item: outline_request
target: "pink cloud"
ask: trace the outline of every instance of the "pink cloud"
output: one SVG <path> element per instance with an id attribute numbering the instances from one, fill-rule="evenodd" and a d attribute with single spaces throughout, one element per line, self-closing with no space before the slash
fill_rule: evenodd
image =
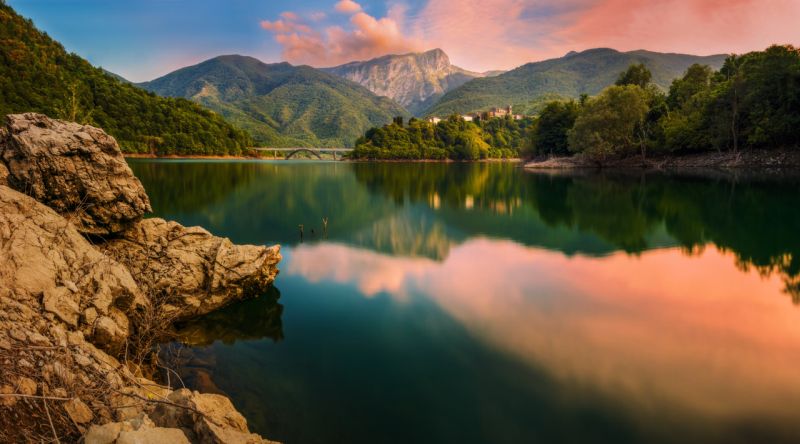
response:
<path id="1" fill-rule="evenodd" d="M 567 257 L 557 252 L 526 247 L 509 241 L 473 239 L 452 249 L 443 263 L 423 258 L 395 257 L 344 245 L 324 244 L 297 247 L 288 258 L 285 273 L 315 282 L 328 281 L 354 285 L 368 298 L 385 292 L 402 303 L 422 293 L 477 337 L 572 386 L 588 386 L 656 412 L 682 412 L 724 421 L 745 417 L 774 418 L 788 414 L 784 406 L 800 402 L 796 363 L 800 356 L 800 313 L 783 292 L 780 276 L 761 277 L 755 270 L 744 271 L 737 267 L 734 256 L 711 246 L 689 258 L 678 248 L 649 251 L 635 257 L 620 252 L 603 258 Z M 800 414 L 790 412 L 795 422 Z"/>
<path id="2" fill-rule="evenodd" d="M 532 61 L 561 56 L 571 50 L 580 50 L 598 47 L 610 47 L 621 50 L 647 49 L 656 51 L 701 54 L 740 52 L 762 49 L 773 43 L 800 43 L 800 1 L 794 0 L 490 0 L 463 0 L 456 9 L 449 0 L 430 0 L 411 25 L 433 46 L 444 47 L 454 62 L 468 68 L 478 70 L 511 68 Z"/>
<path id="3" fill-rule="evenodd" d="M 335 6 L 336 11 L 349 14 L 358 12 L 362 9 L 360 5 L 356 2 L 352 0 L 340 0 Z"/>
<path id="4" fill-rule="evenodd" d="M 424 47 L 423 42 L 408 35 L 403 28 L 405 10 L 399 6 L 389 10 L 386 17 L 376 18 L 362 11 L 355 11 L 349 19 L 349 27 L 329 26 L 320 32 L 312 29 L 298 20 L 279 19 L 275 22 L 263 21 L 261 26 L 274 34 L 274 38 L 283 47 L 283 56 L 287 61 L 300 64 L 331 65 L 372 58 L 390 53 L 402 53 L 420 50 Z"/>
<path id="5" fill-rule="evenodd" d="M 399 2 L 383 17 L 374 17 L 364 12 L 359 4 L 352 0 L 343 0 L 336 3 L 334 10 L 351 15 L 349 24 L 318 29 L 291 29 L 290 25 L 303 23 L 296 13 L 284 13 L 281 18 L 282 24 L 273 23 L 267 28 L 283 46 L 285 58 L 292 62 L 323 66 L 370 58 L 392 53 L 400 53 L 441 47 L 446 51 L 455 64 L 473 70 L 510 69 L 528 62 L 561 56 L 569 51 L 608 46 L 620 50 L 648 49 L 656 51 L 701 54 L 741 52 L 762 49 L 774 43 L 800 44 L 800 0 L 460 0 L 456 8 L 451 0 L 430 0 L 410 17 Z M 316 13 L 312 20 L 322 20 L 322 13 Z"/>
<path id="6" fill-rule="evenodd" d="M 264 29 L 278 34 L 301 33 L 312 33 L 311 27 L 288 20 L 280 19 L 272 22 L 264 20 L 259 24 Z"/>

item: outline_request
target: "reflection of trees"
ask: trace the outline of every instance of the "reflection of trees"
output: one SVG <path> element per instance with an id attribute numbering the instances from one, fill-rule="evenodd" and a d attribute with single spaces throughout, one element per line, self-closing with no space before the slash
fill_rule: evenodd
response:
<path id="1" fill-rule="evenodd" d="M 237 303 L 211 313 L 202 317 L 184 323 L 178 327 L 178 337 L 181 342 L 193 346 L 205 346 L 219 340 L 225 343 L 232 343 L 237 340 L 258 339 L 267 338 L 277 341 L 283 339 L 282 320 L 283 306 L 279 303 L 280 291 L 274 286 L 269 289 L 267 293 L 257 298 Z"/>
<path id="2" fill-rule="evenodd" d="M 598 174 L 550 175 L 522 173 L 515 165 L 503 163 L 444 164 L 440 163 L 279 164 L 246 162 L 133 162 L 132 167 L 148 190 L 157 213 L 190 225 L 200 225 L 238 242 L 296 244 L 299 240 L 297 224 L 305 224 L 306 242 L 322 239 L 322 217 L 330 218 L 328 238 L 395 254 L 443 259 L 453 244 L 476 234 L 511 239 L 517 242 L 571 253 L 604 254 L 618 248 L 634 254 L 659 245 L 682 245 L 688 252 L 697 251 L 710 242 L 735 254 L 741 267 L 754 267 L 764 274 L 782 274 L 788 291 L 800 300 L 800 197 L 797 178 L 746 179 L 673 177 L 662 174 Z"/>
<path id="3" fill-rule="evenodd" d="M 663 225 L 669 235 L 690 252 L 700 251 L 705 244 L 711 242 L 720 248 L 734 253 L 741 268 L 755 267 L 760 273 L 767 275 L 779 272 L 786 284 L 786 290 L 796 300 L 800 300 L 798 289 L 800 269 L 800 198 L 797 179 L 775 178 L 764 180 L 726 180 L 699 178 L 679 178 L 656 174 L 644 174 L 637 177 L 620 175 L 612 176 L 561 177 L 560 180 L 568 184 L 569 190 L 565 195 L 561 185 L 555 186 L 556 194 L 564 197 L 569 210 L 557 207 L 553 214 L 547 214 L 554 207 L 545 197 L 543 206 L 539 200 L 533 202 L 544 220 L 576 226 L 583 230 L 590 230 L 628 252 L 637 252 L 648 248 L 646 238 Z M 531 187 L 544 188 L 528 195 L 532 197 L 550 196 L 546 190 L 553 187 L 554 179 L 533 175 Z"/>
<path id="4" fill-rule="evenodd" d="M 345 239 L 353 232 L 370 225 L 374 220 L 388 215 L 394 205 L 381 196 L 370 194 L 353 177 L 349 165 L 328 163 L 295 164 L 291 163 L 281 164 L 257 162 L 132 162 L 131 166 L 148 191 L 156 214 L 178 221 L 186 225 L 200 225 L 219 235 L 231 237 L 237 242 L 262 244 L 276 242 L 289 246 L 299 242 L 298 225 L 304 224 L 306 241 L 322 239 L 322 218 L 327 217 L 329 221 L 328 233 L 330 240 Z"/>
<path id="5" fill-rule="evenodd" d="M 450 231 L 462 232 L 464 236 L 480 234 L 509 238 L 521 243 L 559 249 L 569 254 L 576 251 L 600 254 L 610 251 L 603 242 L 630 253 L 638 253 L 658 245 L 681 245 L 690 253 L 700 251 L 707 242 L 734 253 L 741 268 L 754 267 L 763 274 L 779 273 L 785 281 L 787 291 L 800 301 L 800 196 L 798 192 L 798 179 L 782 177 L 761 178 L 679 177 L 653 173 L 632 174 L 588 173 L 552 175 L 523 173 L 506 164 L 354 164 L 355 176 L 372 191 L 385 194 L 397 202 L 418 204 L 436 210 L 436 217 L 445 220 Z"/>

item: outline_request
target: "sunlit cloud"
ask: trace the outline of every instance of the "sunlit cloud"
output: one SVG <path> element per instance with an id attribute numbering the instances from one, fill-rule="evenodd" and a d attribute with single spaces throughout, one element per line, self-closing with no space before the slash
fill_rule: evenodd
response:
<path id="1" fill-rule="evenodd" d="M 356 2 L 352 0 L 342 0 L 335 4 L 335 10 L 342 13 L 350 14 L 355 13 L 361 11 L 361 5 Z"/>
<path id="2" fill-rule="evenodd" d="M 302 33 L 313 33 L 312 29 L 305 25 L 289 20 L 280 19 L 272 22 L 264 20 L 259 24 L 263 29 L 274 32 L 279 35 L 283 34 Z"/>
<path id="3" fill-rule="evenodd" d="M 416 294 L 423 294 L 478 337 L 538 368 L 543 368 L 568 386 L 589 386 L 665 414 L 667 408 L 731 421 L 749 414 L 777 419 L 784 406 L 800 402 L 800 379 L 795 366 L 800 357 L 800 312 L 781 291 L 782 283 L 778 276 L 763 278 L 756 272 L 737 269 L 735 257 L 711 246 L 690 258 L 678 248 L 645 252 L 638 257 L 619 253 L 604 258 L 574 257 L 504 241 L 475 239 L 453 248 L 443 263 L 421 258 L 395 257 L 344 245 L 324 244 L 297 247 L 288 258 L 285 273 L 315 282 L 328 281 L 354 286 L 368 298 L 385 293 L 403 303 Z"/>
<path id="4" fill-rule="evenodd" d="M 473 70 L 508 69 L 533 61 L 562 56 L 569 51 L 605 47 L 621 50 L 647 49 L 656 51 L 698 54 L 739 53 L 766 48 L 769 44 L 800 43 L 800 27 L 796 24 L 800 13 L 800 1 L 792 0 L 526 0 L 461 0 L 456 6 L 451 0 L 430 0 L 410 13 L 399 3 L 394 2 L 384 18 L 368 15 L 359 2 L 343 0 L 333 5 L 333 10 L 351 17 L 348 25 L 329 26 L 286 38 L 287 32 L 272 31 L 290 61 L 322 66 L 396 53 L 443 48 L 457 65 Z"/>
<path id="5" fill-rule="evenodd" d="M 344 0 L 336 4 L 336 10 L 350 14 L 348 26 L 327 26 L 320 32 L 303 23 L 296 13 L 293 20 L 286 17 L 275 21 L 261 21 L 262 28 L 272 33 L 275 39 L 282 47 L 282 54 L 288 62 L 321 66 L 338 64 L 356 60 L 363 60 L 391 53 L 402 53 L 420 50 L 424 48 L 423 42 L 408 35 L 404 28 L 405 10 L 401 5 L 390 8 L 385 17 L 376 18 L 362 11 L 360 5 L 352 1 Z"/>
<path id="6" fill-rule="evenodd" d="M 645 49 L 666 52 L 680 52 L 693 54 L 738 53 L 762 49 L 774 43 L 800 43 L 800 27 L 797 23 L 800 12 L 800 2 L 793 0 L 592 0 L 463 0 L 456 9 L 449 0 L 430 0 L 412 23 L 430 45 L 443 47 L 455 62 L 465 67 L 478 70 L 512 68 L 528 62 L 563 56 L 567 51 L 604 47 L 626 50 Z"/>

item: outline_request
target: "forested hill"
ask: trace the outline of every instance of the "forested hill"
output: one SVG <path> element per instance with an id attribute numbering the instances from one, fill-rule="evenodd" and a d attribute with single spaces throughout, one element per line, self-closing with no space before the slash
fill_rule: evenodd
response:
<path id="1" fill-rule="evenodd" d="M 129 84 L 119 81 L 75 54 L 67 53 L 63 46 L 36 28 L 31 21 L 20 16 L 9 6 L 0 1 L 0 116 L 11 113 L 38 112 L 54 117 L 93 125 L 102 128 L 115 137 L 126 152 L 157 152 L 163 154 L 237 154 L 253 142 L 248 134 L 232 126 L 217 114 L 187 100 L 162 98 Z"/>
<path id="2" fill-rule="evenodd" d="M 569 54 L 565 57 L 527 64 L 498 76 L 475 79 L 445 94 L 426 114 L 442 116 L 479 111 L 496 106 L 514 105 L 517 112 L 526 113 L 544 96 L 571 98 L 577 98 L 582 94 L 595 95 L 608 86 L 613 84 L 619 74 L 632 64 L 643 63 L 652 73 L 652 82 L 664 90 L 668 89 L 673 79 L 680 77 L 688 67 L 696 63 L 709 66 L 713 69 L 720 69 L 727 55 L 699 56 L 661 53 L 646 51 L 621 52 L 611 49 L 600 48 Z"/>
<path id="3" fill-rule="evenodd" d="M 388 123 L 396 116 L 409 115 L 403 107 L 385 97 L 379 97 L 360 85 L 307 66 L 293 66 L 287 63 L 266 64 L 254 58 L 237 55 L 228 55 L 214 58 L 193 66 L 183 68 L 160 78 L 140 85 L 149 90 L 165 96 L 188 98 L 219 112 L 237 125 L 249 131 L 258 142 L 271 146 L 351 146 L 366 129 Z"/>

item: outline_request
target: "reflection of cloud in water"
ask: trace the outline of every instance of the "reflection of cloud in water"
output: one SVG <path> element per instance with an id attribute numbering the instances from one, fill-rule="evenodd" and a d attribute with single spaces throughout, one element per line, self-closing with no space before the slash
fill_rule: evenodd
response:
<path id="1" fill-rule="evenodd" d="M 653 250 L 636 257 L 620 253 L 603 258 L 567 257 L 559 253 L 525 247 L 508 241 L 475 239 L 453 248 L 443 263 L 421 258 L 398 258 L 337 244 L 321 244 L 296 248 L 284 268 L 286 273 L 317 282 L 325 280 L 354 285 L 367 297 L 384 291 L 404 300 L 410 292 L 425 294 L 480 338 L 537 366 L 541 366 L 572 387 L 587 385 L 600 388 L 639 409 L 688 408 L 703 415 L 733 418 L 746 414 L 778 420 L 788 414 L 785 406 L 800 403 L 800 327 L 800 311 L 781 295 L 782 283 L 778 277 L 767 278 L 737 269 L 733 256 L 711 247 L 691 258 L 677 249 Z"/>

